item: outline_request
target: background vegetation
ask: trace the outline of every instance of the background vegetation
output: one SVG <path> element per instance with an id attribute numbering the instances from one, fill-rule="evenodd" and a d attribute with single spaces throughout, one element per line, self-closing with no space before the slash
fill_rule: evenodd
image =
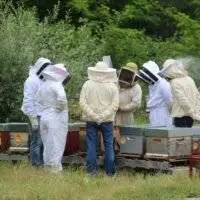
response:
<path id="1" fill-rule="evenodd" d="M 199 69 L 200 43 L 199 37 L 200 29 L 200 2 L 197 0 L 184 0 L 180 1 L 176 0 L 128 0 L 124 1 L 116 0 L 64 0 L 60 1 L 54 0 L 16 0 L 12 2 L 9 0 L 0 0 L 0 110 L 0 122 L 13 121 L 23 121 L 24 119 L 20 110 L 22 99 L 23 83 L 27 76 L 28 72 L 28 66 L 33 63 L 40 55 L 51 59 L 57 62 L 63 62 L 67 64 L 73 73 L 73 77 L 67 88 L 70 101 L 71 117 L 77 118 L 79 114 L 76 102 L 79 95 L 80 89 L 82 84 L 87 78 L 86 70 L 88 66 L 92 66 L 96 61 L 100 60 L 103 55 L 111 55 L 115 67 L 118 68 L 127 62 L 131 61 L 136 62 L 139 66 L 146 61 L 150 59 L 154 60 L 161 66 L 165 59 L 172 57 L 186 57 L 191 56 L 196 59 L 194 67 L 191 72 L 197 84 L 200 85 Z"/>

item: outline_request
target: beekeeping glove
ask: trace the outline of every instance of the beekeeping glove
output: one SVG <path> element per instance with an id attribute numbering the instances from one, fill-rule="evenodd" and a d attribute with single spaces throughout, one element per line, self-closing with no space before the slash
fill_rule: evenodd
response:
<path id="1" fill-rule="evenodd" d="M 67 102 L 65 101 L 58 101 L 56 105 L 56 111 L 59 112 L 60 112 L 66 109 Z"/>
<path id="2" fill-rule="evenodd" d="M 39 129 L 39 125 L 38 121 L 37 116 L 29 116 L 29 118 L 31 125 L 32 130 L 38 130 Z"/>
<path id="3" fill-rule="evenodd" d="M 94 119 L 97 124 L 101 124 L 103 122 L 103 118 L 102 115 L 98 114 L 95 114 L 94 117 Z"/>

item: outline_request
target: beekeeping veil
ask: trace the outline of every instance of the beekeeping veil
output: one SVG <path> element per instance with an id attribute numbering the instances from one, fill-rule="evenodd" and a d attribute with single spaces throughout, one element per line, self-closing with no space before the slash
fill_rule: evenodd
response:
<path id="1" fill-rule="evenodd" d="M 159 76 L 158 74 L 160 70 L 159 69 L 158 65 L 153 61 L 149 61 L 143 64 L 141 69 L 139 71 L 137 75 L 138 78 L 151 85 L 158 81 L 159 80 Z"/>
<path id="2" fill-rule="evenodd" d="M 163 77 L 171 79 L 187 76 L 187 70 L 186 72 L 187 66 L 185 65 L 184 64 L 183 60 L 168 59 L 164 62 L 163 67 L 164 68 L 160 71 L 160 75 Z"/>
<path id="3" fill-rule="evenodd" d="M 127 88 L 131 87 L 135 84 L 136 80 L 136 76 L 137 70 L 138 69 L 136 64 L 132 62 L 130 62 L 128 63 L 120 69 L 118 79 L 119 84 L 121 88 Z"/>
<path id="4" fill-rule="evenodd" d="M 30 67 L 29 75 L 31 76 L 33 75 L 37 75 L 41 80 L 43 77 L 41 74 L 44 69 L 51 64 L 51 61 L 50 60 L 46 58 L 41 57 L 31 66 Z"/>
<path id="5" fill-rule="evenodd" d="M 88 77 L 91 81 L 92 80 L 96 82 L 109 83 L 116 83 L 117 81 L 117 76 L 116 69 L 109 67 L 105 62 L 99 61 L 99 63 L 98 61 L 94 67 L 88 67 Z"/>
<path id="6" fill-rule="evenodd" d="M 46 80 L 51 80 L 59 82 L 63 82 L 67 77 L 68 75 L 69 77 L 69 74 L 66 69 L 64 64 L 54 64 L 56 65 L 51 65 L 42 72 L 42 74 Z"/>

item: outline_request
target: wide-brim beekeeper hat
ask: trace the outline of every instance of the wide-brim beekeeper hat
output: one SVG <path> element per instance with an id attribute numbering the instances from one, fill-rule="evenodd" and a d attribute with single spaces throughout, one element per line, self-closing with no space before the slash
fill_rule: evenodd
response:
<path id="1" fill-rule="evenodd" d="M 123 65 L 122 69 L 126 69 L 132 72 L 137 72 L 138 71 L 138 67 L 137 64 L 133 63 L 134 62 L 131 62 L 127 63 L 124 67 Z"/>
<path id="2" fill-rule="evenodd" d="M 94 67 L 88 67 L 88 78 L 91 80 L 98 82 L 108 82 L 112 83 L 117 82 L 117 76 L 116 69 L 113 68 L 108 66 L 107 64 L 101 61 L 99 61 L 99 63 L 98 61 Z"/>

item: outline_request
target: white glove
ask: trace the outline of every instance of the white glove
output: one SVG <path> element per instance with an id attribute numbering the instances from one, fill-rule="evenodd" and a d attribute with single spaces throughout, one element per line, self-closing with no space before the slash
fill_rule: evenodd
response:
<path id="1" fill-rule="evenodd" d="M 60 101 L 58 101 L 56 106 L 56 110 L 57 112 L 61 112 L 61 111 L 65 110 L 66 106 L 66 102 Z"/>
<path id="2" fill-rule="evenodd" d="M 32 130 L 36 130 L 39 129 L 39 125 L 37 117 L 33 116 L 29 116 L 29 118 L 31 125 Z"/>
<path id="3" fill-rule="evenodd" d="M 97 121 L 97 124 L 101 124 L 103 121 L 103 117 L 100 113 L 100 115 L 96 115 L 95 118 L 96 123 Z"/>
<path id="4" fill-rule="evenodd" d="M 200 115 L 198 113 L 194 113 L 193 115 L 192 113 L 192 118 L 197 121 L 200 121 Z"/>

